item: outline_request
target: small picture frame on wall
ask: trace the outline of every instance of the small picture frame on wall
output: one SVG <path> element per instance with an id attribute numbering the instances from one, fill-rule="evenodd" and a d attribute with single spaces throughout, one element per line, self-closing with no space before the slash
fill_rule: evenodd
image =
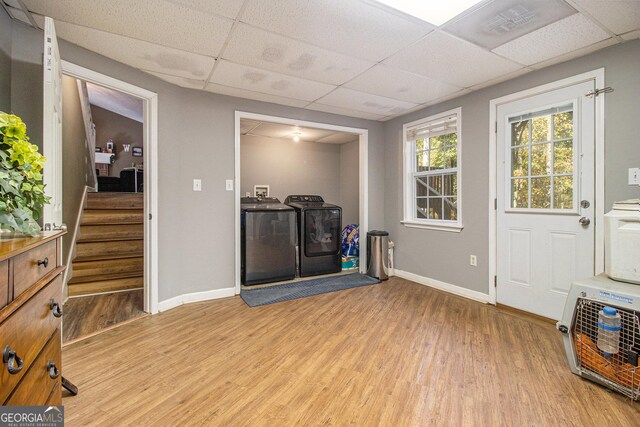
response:
<path id="1" fill-rule="evenodd" d="M 132 156 L 137 157 L 142 157 L 143 155 L 143 148 L 134 146 L 133 148 L 132 146 Z"/>
<path id="2" fill-rule="evenodd" d="M 269 197 L 269 192 L 270 190 L 269 185 L 254 185 L 254 197 L 265 198 L 265 197 Z"/>

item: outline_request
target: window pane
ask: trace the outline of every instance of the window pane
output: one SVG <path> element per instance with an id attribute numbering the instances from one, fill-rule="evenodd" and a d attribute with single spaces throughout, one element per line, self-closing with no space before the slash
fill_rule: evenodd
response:
<path id="1" fill-rule="evenodd" d="M 554 209 L 573 209 L 573 176 L 564 176 L 562 177 L 554 177 Z"/>
<path id="2" fill-rule="evenodd" d="M 550 116 L 544 116 L 542 117 L 534 118 L 532 121 L 532 142 L 544 142 L 550 140 Z"/>
<path id="3" fill-rule="evenodd" d="M 432 149 L 430 151 L 430 170 L 432 170 L 436 169 L 436 170 L 445 168 L 444 167 L 444 151 L 442 148 Z"/>
<path id="4" fill-rule="evenodd" d="M 452 196 L 456 196 L 457 194 L 457 175 L 455 174 L 446 174 L 448 175 L 444 175 L 444 195 Z"/>
<path id="5" fill-rule="evenodd" d="M 573 149 L 572 140 L 567 141 L 562 141 L 554 143 L 554 174 L 573 174 Z"/>
<path id="6" fill-rule="evenodd" d="M 442 134 L 441 136 L 433 137 L 430 138 L 430 149 L 444 148 L 443 147 L 444 141 L 444 137 Z"/>
<path id="7" fill-rule="evenodd" d="M 415 179 L 415 186 L 416 196 L 419 197 L 424 197 L 428 196 L 428 177 L 421 177 Z"/>
<path id="8" fill-rule="evenodd" d="M 436 176 L 430 176 L 428 180 L 429 184 L 429 196 L 442 196 L 442 178 L 441 174 Z"/>
<path id="9" fill-rule="evenodd" d="M 416 201 L 416 218 L 421 219 L 427 219 L 428 217 L 428 208 L 427 210 L 428 203 L 428 199 L 426 198 L 417 198 Z"/>
<path id="10" fill-rule="evenodd" d="M 529 150 L 527 146 L 522 148 L 512 148 L 512 161 L 511 167 L 512 169 L 511 176 L 515 177 L 528 176 L 528 170 Z"/>
<path id="11" fill-rule="evenodd" d="M 565 113 L 555 114 L 554 117 L 554 139 L 558 139 L 573 138 L 573 113 L 570 111 Z"/>
<path id="12" fill-rule="evenodd" d="M 550 177 L 543 177 L 539 178 L 531 178 L 531 208 L 550 208 L 551 202 L 551 181 Z"/>
<path id="13" fill-rule="evenodd" d="M 416 141 L 416 152 L 421 151 L 422 151 L 428 148 L 426 145 L 424 140 L 422 139 Z"/>
<path id="14" fill-rule="evenodd" d="M 443 220 L 457 220 L 457 206 L 455 197 L 445 197 L 444 199 L 444 203 Z"/>
<path id="15" fill-rule="evenodd" d="M 445 135 L 445 141 L 446 145 L 451 146 L 456 146 L 457 144 L 457 133 L 453 133 Z"/>
<path id="16" fill-rule="evenodd" d="M 456 168 L 457 166 L 457 147 L 458 146 L 455 145 L 451 146 L 447 146 L 445 152 L 445 167 L 448 168 Z"/>
<path id="17" fill-rule="evenodd" d="M 442 219 L 442 198 L 430 198 L 429 201 L 429 218 L 432 219 Z"/>
<path id="18" fill-rule="evenodd" d="M 528 208 L 528 178 L 517 178 L 511 180 L 511 207 L 516 208 Z"/>
<path id="19" fill-rule="evenodd" d="M 531 147 L 531 176 L 544 175 L 549 175 L 551 172 L 551 144 L 547 144 L 535 145 Z"/>
<path id="20" fill-rule="evenodd" d="M 427 151 L 421 151 L 416 153 L 416 171 L 420 172 L 423 171 L 427 171 L 428 169 L 428 158 L 429 152 Z"/>
<path id="21" fill-rule="evenodd" d="M 517 146 L 527 144 L 529 141 L 529 120 L 513 123 L 511 125 L 511 146 Z"/>

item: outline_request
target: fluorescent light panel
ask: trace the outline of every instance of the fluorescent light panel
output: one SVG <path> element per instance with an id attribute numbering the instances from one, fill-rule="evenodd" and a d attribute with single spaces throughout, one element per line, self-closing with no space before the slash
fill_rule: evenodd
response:
<path id="1" fill-rule="evenodd" d="M 441 1 L 425 0 L 376 0 L 392 8 L 410 15 L 432 24 L 439 26 L 443 24 L 483 0 L 445 0 Z"/>

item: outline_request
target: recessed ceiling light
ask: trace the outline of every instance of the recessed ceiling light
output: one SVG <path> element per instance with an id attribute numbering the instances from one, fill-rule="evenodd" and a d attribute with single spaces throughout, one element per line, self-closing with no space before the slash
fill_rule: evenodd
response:
<path id="1" fill-rule="evenodd" d="M 400 0 L 377 0 L 377 1 L 390 7 L 435 25 L 439 26 L 443 24 L 483 0 L 456 0 L 434 1 Z"/>

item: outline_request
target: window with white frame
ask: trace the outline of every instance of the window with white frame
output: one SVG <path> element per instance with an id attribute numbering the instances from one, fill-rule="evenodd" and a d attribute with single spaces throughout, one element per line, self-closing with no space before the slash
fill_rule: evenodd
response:
<path id="1" fill-rule="evenodd" d="M 404 224 L 408 226 L 418 226 L 449 229 L 456 232 L 462 228 L 460 183 L 461 169 L 461 107 L 407 124 L 403 126 L 404 140 Z"/>

